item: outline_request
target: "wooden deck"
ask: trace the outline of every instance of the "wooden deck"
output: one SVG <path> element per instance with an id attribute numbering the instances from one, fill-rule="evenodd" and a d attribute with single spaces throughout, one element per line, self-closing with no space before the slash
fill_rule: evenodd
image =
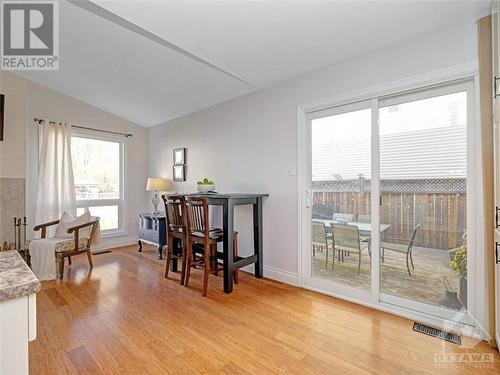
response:
<path id="1" fill-rule="evenodd" d="M 166 281 L 163 277 L 163 261 L 157 260 L 153 248 L 137 254 L 133 245 L 94 257 L 95 268 L 89 273 L 85 257 L 75 257 L 72 266 L 67 267 L 63 281 L 44 282 L 42 291 L 38 295 L 38 339 L 30 344 L 30 374 L 36 375 L 81 374 L 134 374 L 390 374 L 498 374 L 500 370 L 500 356 L 484 343 L 465 338 L 462 347 L 412 331 L 412 321 L 302 289 L 264 279 L 258 280 L 243 272 L 233 294 L 227 295 L 222 292 L 222 279 L 211 276 L 208 297 L 201 298 L 201 272 L 194 271 L 189 288 L 180 287 L 178 273 Z M 467 364 L 444 364 L 435 362 L 436 353 L 464 353 L 465 350 L 482 353 L 494 362 L 481 363 L 482 368 L 466 368 Z"/>
<path id="2" fill-rule="evenodd" d="M 447 250 L 431 249 L 414 247 L 413 252 L 413 257 L 415 268 L 411 270 L 412 276 L 408 275 L 406 265 L 405 254 L 398 253 L 386 250 L 384 263 L 381 264 L 381 290 L 385 293 L 434 305 L 439 305 L 439 301 L 444 295 L 445 287 L 443 277 L 448 279 L 453 289 L 458 290 L 459 279 L 449 266 L 450 261 Z M 366 290 L 370 290 L 370 258 L 366 251 L 362 254 L 361 272 L 357 276 L 358 264 L 358 255 L 354 254 L 344 257 L 344 263 L 337 260 L 332 270 L 331 253 L 329 255 L 329 266 L 325 269 L 325 252 L 317 251 L 313 263 L 313 275 L 331 280 L 350 286 Z"/>

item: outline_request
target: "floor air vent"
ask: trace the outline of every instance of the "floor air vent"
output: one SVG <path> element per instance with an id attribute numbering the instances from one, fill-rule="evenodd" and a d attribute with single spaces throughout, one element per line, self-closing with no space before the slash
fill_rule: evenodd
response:
<path id="1" fill-rule="evenodd" d="M 443 331 L 440 329 L 434 328 L 420 323 L 414 322 L 413 329 L 414 331 L 422 333 L 431 336 L 436 337 L 449 342 L 459 345 L 461 345 L 461 337 L 454 333 Z"/>

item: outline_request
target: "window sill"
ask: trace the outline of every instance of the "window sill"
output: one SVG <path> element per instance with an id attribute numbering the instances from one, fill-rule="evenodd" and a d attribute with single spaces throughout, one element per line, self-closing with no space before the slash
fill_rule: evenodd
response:
<path id="1" fill-rule="evenodd" d="M 127 235 L 129 234 L 124 231 L 113 231 L 115 230 L 107 232 L 108 231 L 101 231 L 101 238 L 104 239 L 111 238 L 129 236 Z"/>

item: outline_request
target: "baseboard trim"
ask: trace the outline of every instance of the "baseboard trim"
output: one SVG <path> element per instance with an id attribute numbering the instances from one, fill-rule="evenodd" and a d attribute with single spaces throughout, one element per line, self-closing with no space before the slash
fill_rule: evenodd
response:
<path id="1" fill-rule="evenodd" d="M 91 251 L 94 252 L 99 252 L 103 250 L 111 249 L 119 247 L 132 245 L 137 244 L 138 240 L 137 236 L 118 236 L 120 237 L 115 237 L 103 238 L 100 244 L 95 246 L 92 246 Z"/>
<path id="2" fill-rule="evenodd" d="M 295 286 L 299 286 L 299 278 L 297 273 L 287 271 L 277 268 L 268 266 L 264 266 L 264 277 L 266 277 L 278 281 Z"/>
<path id="3" fill-rule="evenodd" d="M 263 265 L 263 269 L 264 273 L 264 277 L 277 281 L 287 284 L 295 286 L 299 286 L 299 278 L 297 273 L 287 271 L 277 268 Z M 252 274 L 254 273 L 254 268 L 253 264 L 245 267 L 241 268 L 241 270 Z"/>
<path id="4" fill-rule="evenodd" d="M 295 286 L 300 286 L 298 274 L 278 268 L 263 265 L 264 277 L 287 284 Z M 125 246 L 137 244 L 138 240 L 138 236 L 121 236 L 117 237 L 103 238 L 101 244 L 92 247 L 92 252 L 98 252 L 104 250 Z M 254 265 L 250 265 L 240 269 L 249 273 L 254 273 Z"/>

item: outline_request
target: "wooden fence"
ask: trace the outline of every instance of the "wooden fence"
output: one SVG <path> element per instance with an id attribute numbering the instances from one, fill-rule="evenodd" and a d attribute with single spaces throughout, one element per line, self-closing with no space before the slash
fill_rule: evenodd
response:
<path id="1" fill-rule="evenodd" d="M 382 204 L 380 208 L 381 223 L 392 225 L 385 233 L 402 241 L 410 236 L 415 226 L 420 222 L 422 223 L 421 229 L 417 234 L 415 246 L 438 249 L 452 249 L 462 245 L 462 237 L 466 230 L 466 193 L 395 193 L 382 193 Z M 352 213 L 355 218 L 360 214 L 370 214 L 370 193 L 348 192 L 327 192 L 314 192 L 313 197 L 314 204 L 321 204 L 338 213 Z"/>

